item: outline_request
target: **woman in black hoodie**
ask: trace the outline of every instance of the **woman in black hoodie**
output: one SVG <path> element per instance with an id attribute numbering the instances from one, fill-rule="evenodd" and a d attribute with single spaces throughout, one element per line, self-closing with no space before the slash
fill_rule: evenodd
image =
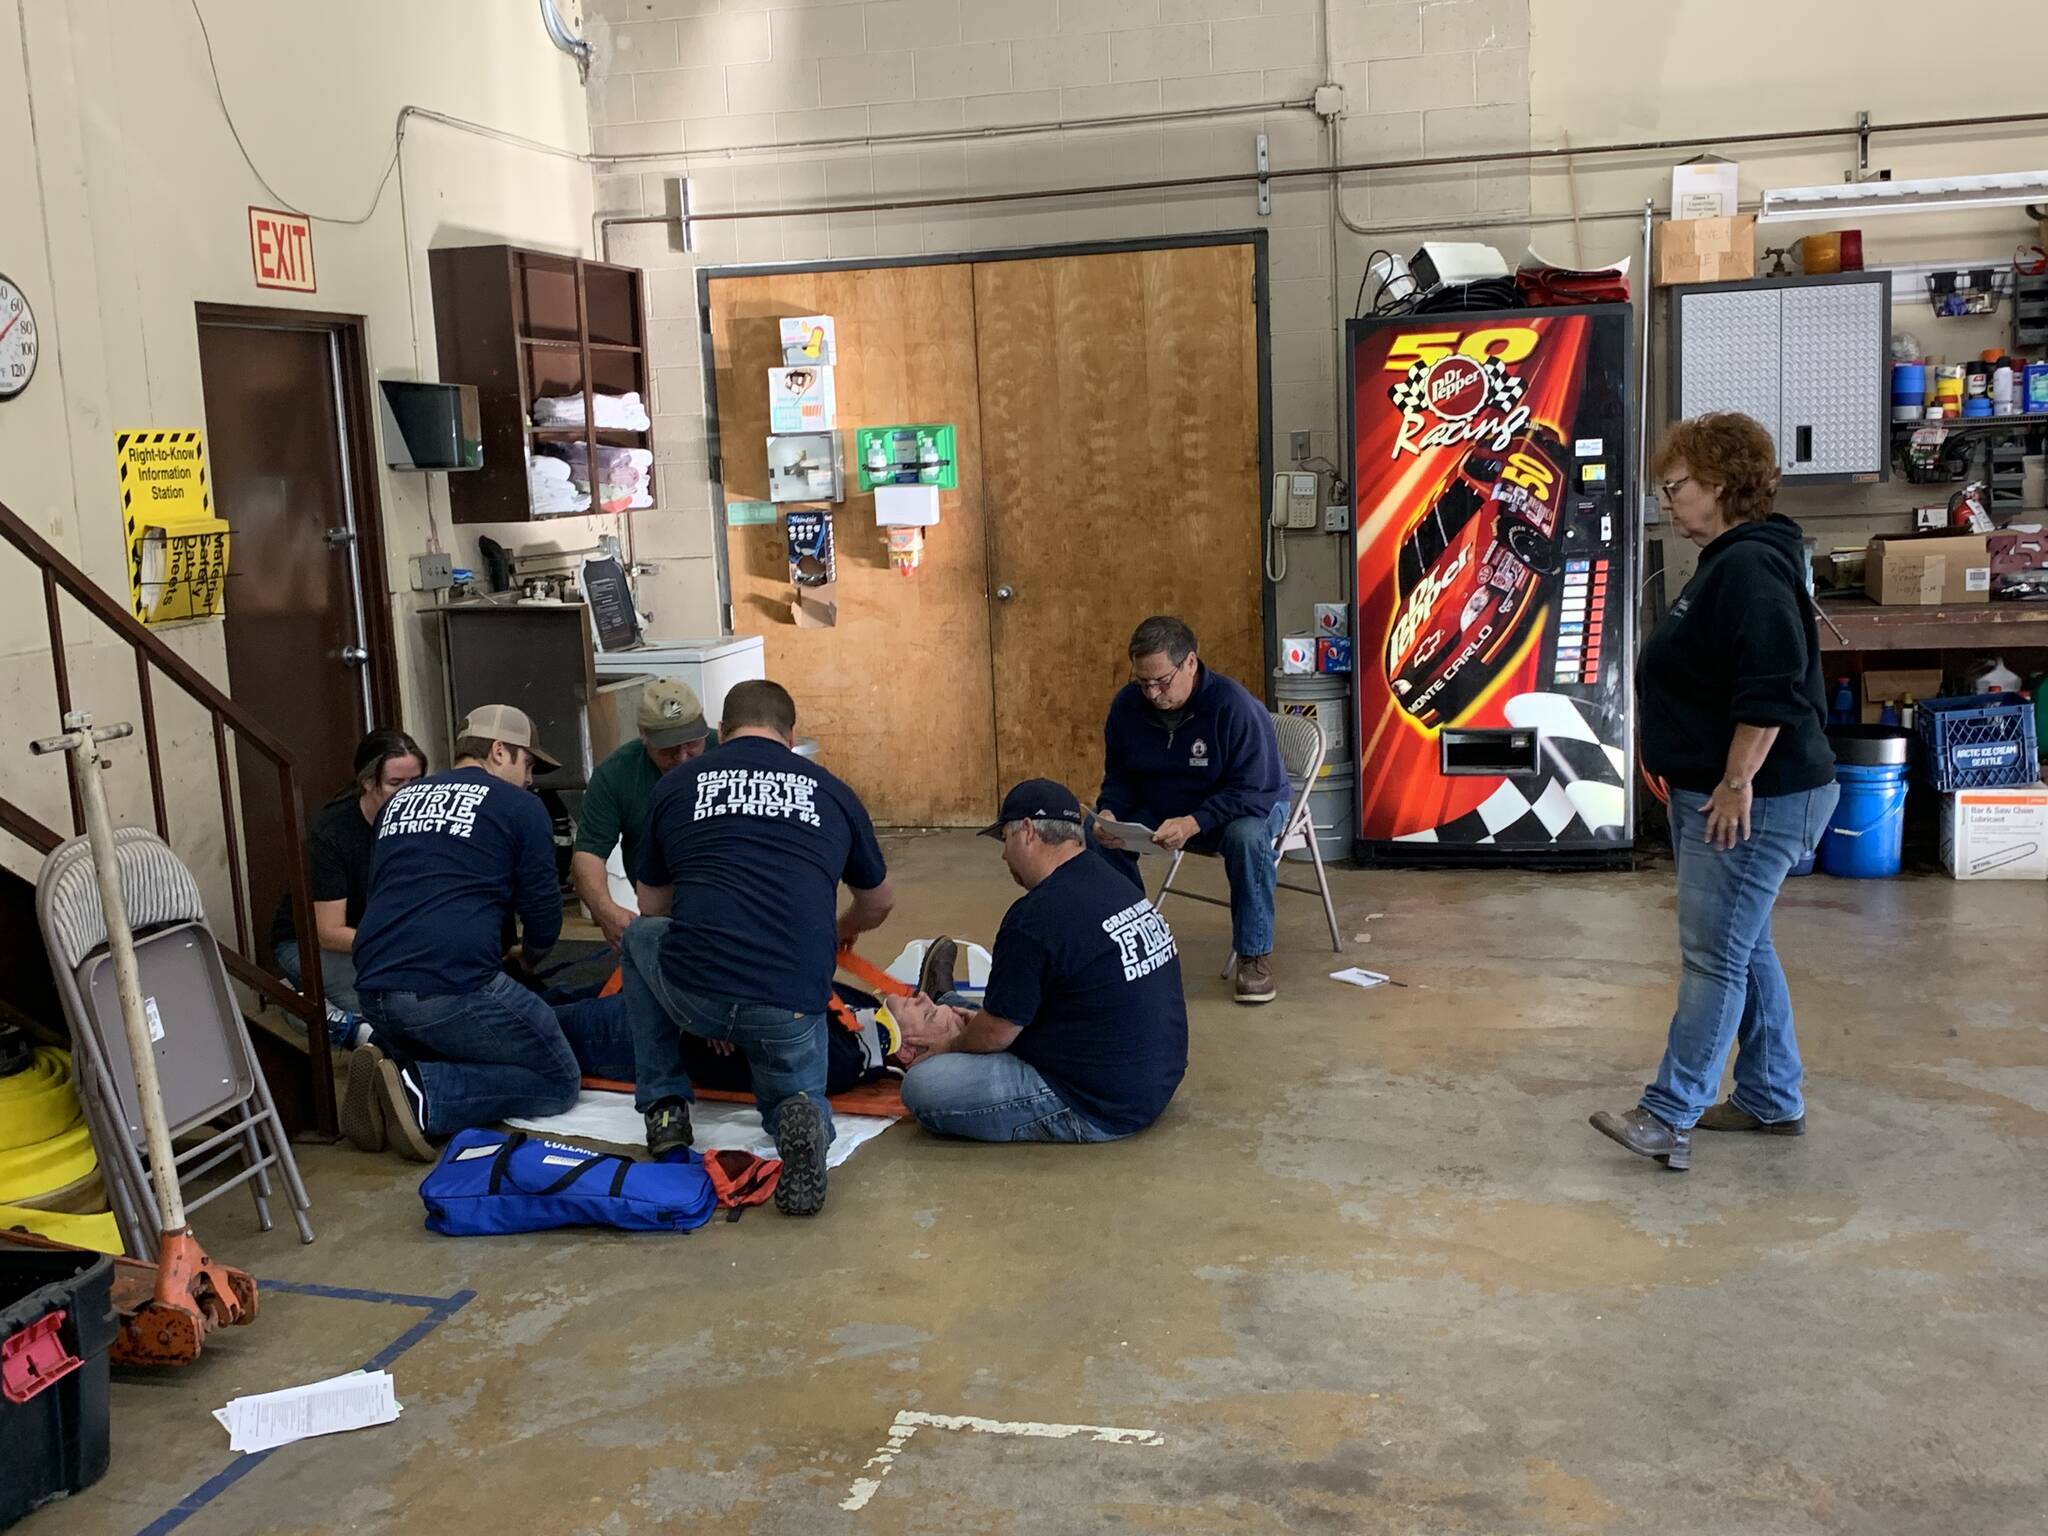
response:
<path id="1" fill-rule="evenodd" d="M 1643 648 L 1638 669 L 1643 760 L 1648 771 L 1668 781 L 1682 961 L 1678 1000 L 1662 1065 L 1634 1110 L 1593 1114 L 1592 1126 L 1630 1150 L 1681 1172 L 1690 1165 L 1692 1129 L 1803 1135 L 1802 1073 L 1787 982 L 1770 937 L 1772 908 L 1787 873 L 1814 848 L 1837 801 L 1816 625 L 1806 587 L 1800 528 L 1772 510 L 1779 479 L 1774 443 L 1760 423 L 1740 413 L 1712 413 L 1672 425 L 1651 462 L 1667 517 L 1678 534 L 1703 548 L 1696 572 Z M 1738 1048 L 1730 1101 L 1714 1104 L 1731 1042 Z"/>

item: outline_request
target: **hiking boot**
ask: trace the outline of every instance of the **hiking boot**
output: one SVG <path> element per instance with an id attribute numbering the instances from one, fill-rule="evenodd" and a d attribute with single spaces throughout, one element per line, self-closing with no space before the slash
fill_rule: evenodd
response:
<path id="1" fill-rule="evenodd" d="M 671 1152 L 690 1148 L 693 1144 L 693 1133 L 687 1104 L 683 1100 L 670 1098 L 661 1101 L 643 1115 L 650 1157 L 658 1159 Z"/>
<path id="2" fill-rule="evenodd" d="M 377 1055 L 375 1083 L 385 1131 L 385 1149 L 411 1161 L 429 1163 L 437 1162 L 438 1152 L 423 1130 L 425 1115 L 424 1092 L 413 1069 L 402 1069 L 371 1046 L 363 1048 Z"/>
<path id="3" fill-rule="evenodd" d="M 1598 1131 L 1632 1152 L 1659 1162 L 1672 1171 L 1687 1171 L 1690 1163 L 1690 1131 L 1674 1128 L 1640 1105 L 1618 1116 L 1608 1111 L 1595 1112 L 1588 1121 Z"/>
<path id="4" fill-rule="evenodd" d="M 956 943 L 952 938 L 940 937 L 932 940 L 924 956 L 919 975 L 918 990 L 931 999 L 936 1000 L 955 990 Z"/>
<path id="5" fill-rule="evenodd" d="M 774 1139 L 782 1165 L 774 1195 L 774 1203 L 784 1215 L 809 1216 L 817 1214 L 825 1203 L 827 1179 L 824 1121 L 817 1104 L 802 1096 L 786 1100 L 778 1110 Z"/>
<path id="6" fill-rule="evenodd" d="M 1776 1136 L 1803 1136 L 1806 1132 L 1805 1116 L 1778 1122 L 1766 1122 L 1742 1109 L 1731 1100 L 1713 1106 L 1704 1112 L 1694 1128 L 1699 1130 L 1721 1132 L 1745 1132 Z"/>
<path id="7" fill-rule="evenodd" d="M 1272 974 L 1269 955 L 1240 956 L 1234 979 L 1234 1001 L 1240 1004 L 1254 1005 L 1269 1003 L 1277 997 L 1277 990 Z"/>
<path id="8" fill-rule="evenodd" d="M 350 1144 L 360 1150 L 375 1153 L 384 1149 L 386 1134 L 379 1093 L 378 1068 L 385 1058 L 374 1046 L 365 1044 L 351 1052 L 344 1095 L 339 1112 L 340 1130 Z"/>

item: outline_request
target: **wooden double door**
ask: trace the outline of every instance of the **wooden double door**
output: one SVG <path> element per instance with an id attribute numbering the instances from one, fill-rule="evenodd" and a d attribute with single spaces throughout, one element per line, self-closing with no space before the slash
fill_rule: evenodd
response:
<path id="1" fill-rule="evenodd" d="M 990 820 L 1004 788 L 1025 777 L 1054 777 L 1086 799 L 1100 786 L 1104 711 L 1129 674 L 1125 647 L 1135 623 L 1151 613 L 1177 613 L 1196 630 L 1204 659 L 1261 693 L 1264 652 L 1258 332 L 1253 243 L 1241 243 L 834 270 L 713 276 L 708 281 L 733 628 L 764 637 L 766 669 L 797 697 L 800 732 L 819 738 L 823 757 L 886 826 L 963 826 Z M 848 494 L 835 509 L 837 617 L 829 629 L 794 622 L 784 525 L 733 518 L 734 504 L 767 502 L 767 369 L 780 365 L 779 317 L 826 314 L 836 321 L 835 393 Z M 941 493 L 941 523 L 925 531 L 923 563 L 913 574 L 892 572 L 871 496 L 858 492 L 855 427 L 938 422 L 956 427 L 959 489 Z"/>

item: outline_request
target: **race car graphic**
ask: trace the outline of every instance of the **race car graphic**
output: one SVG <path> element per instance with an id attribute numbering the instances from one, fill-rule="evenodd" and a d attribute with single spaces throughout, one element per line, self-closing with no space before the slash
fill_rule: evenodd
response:
<path id="1" fill-rule="evenodd" d="M 1514 437 L 1505 450 L 1470 453 L 1405 535 L 1399 557 L 1398 596 L 1386 647 L 1386 673 L 1396 699 L 1415 721 L 1429 727 L 1457 720 L 1499 674 L 1562 567 L 1558 523 L 1565 457 L 1560 439 L 1546 428 L 1533 428 Z"/>

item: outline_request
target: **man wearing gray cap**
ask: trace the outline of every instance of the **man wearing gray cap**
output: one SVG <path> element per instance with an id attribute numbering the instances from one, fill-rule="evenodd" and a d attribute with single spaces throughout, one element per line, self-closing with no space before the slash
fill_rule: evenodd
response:
<path id="1" fill-rule="evenodd" d="M 623 863 L 629 877 L 638 867 L 639 851 L 656 785 L 666 772 L 703 754 L 712 733 L 695 690 L 679 679 L 655 678 L 642 687 L 638 712 L 638 740 L 624 743 L 605 758 L 593 774 L 578 815 L 570 875 L 577 893 L 615 950 L 636 912 L 612 899 L 606 864 L 613 850 L 623 844 Z"/>
<path id="2" fill-rule="evenodd" d="M 459 729 L 452 771 L 414 781 L 394 795 L 379 818 L 369 893 L 354 947 L 360 1002 L 374 1034 L 352 1057 L 340 1124 L 351 1142 L 364 1150 L 390 1149 L 418 1161 L 434 1160 L 433 1139 L 514 1116 L 545 1116 L 566 1111 L 576 1099 L 583 1070 L 564 1026 L 577 1023 L 572 1009 L 559 1014 L 505 971 L 507 925 L 517 915 L 520 954 L 529 967 L 557 941 L 563 920 L 550 817 L 530 788 L 536 766 L 560 766 L 540 745 L 532 720 L 512 705 L 486 705 L 474 709 Z"/>

